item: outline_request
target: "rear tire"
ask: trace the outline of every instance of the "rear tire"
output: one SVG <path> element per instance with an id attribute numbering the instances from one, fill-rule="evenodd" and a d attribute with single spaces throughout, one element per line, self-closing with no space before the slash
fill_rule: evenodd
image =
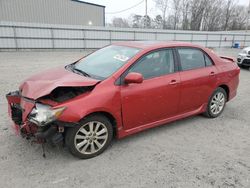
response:
<path id="1" fill-rule="evenodd" d="M 96 156 L 102 153 L 109 145 L 112 139 L 113 135 L 113 129 L 112 125 L 109 120 L 105 116 L 99 115 L 95 115 L 82 119 L 84 120 L 80 121 L 80 125 L 72 128 L 70 128 L 66 131 L 65 142 L 71 153 L 75 156 L 82 159 L 88 159 Z"/>
<path id="2" fill-rule="evenodd" d="M 228 97 L 226 92 L 223 88 L 219 87 L 213 92 L 213 93 L 209 99 L 206 111 L 204 114 L 206 117 L 211 118 L 215 118 L 219 116 L 220 116 L 224 109 L 226 104 L 227 98 Z"/>

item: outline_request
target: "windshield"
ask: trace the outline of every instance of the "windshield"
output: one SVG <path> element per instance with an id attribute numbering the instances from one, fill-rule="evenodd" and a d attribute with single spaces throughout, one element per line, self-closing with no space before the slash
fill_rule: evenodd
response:
<path id="1" fill-rule="evenodd" d="M 115 72 L 121 67 L 128 62 L 129 59 L 133 57 L 136 53 L 138 53 L 140 49 L 136 48 L 122 46 L 118 46 L 112 45 L 101 49 L 87 56 L 75 64 L 74 69 L 78 70 L 85 73 L 86 74 L 91 77 L 102 80 L 110 76 Z"/>

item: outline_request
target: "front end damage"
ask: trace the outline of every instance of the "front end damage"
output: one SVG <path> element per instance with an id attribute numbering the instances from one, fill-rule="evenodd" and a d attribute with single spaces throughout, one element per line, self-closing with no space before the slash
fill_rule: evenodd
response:
<path id="1" fill-rule="evenodd" d="M 6 96 L 8 103 L 8 112 L 13 122 L 13 127 L 16 133 L 27 139 L 32 139 L 33 142 L 40 143 L 49 142 L 53 144 L 56 144 L 63 141 L 65 129 L 78 125 L 79 123 L 65 122 L 58 120 L 62 113 L 65 111 L 66 107 L 56 107 L 60 104 L 75 97 L 90 91 L 93 89 L 93 86 L 86 87 L 59 87 L 54 89 L 48 94 L 37 99 L 32 99 L 22 96 L 21 92 L 17 91 L 8 93 Z"/>
<path id="2" fill-rule="evenodd" d="M 9 115 L 14 123 L 13 126 L 14 129 L 16 134 L 20 134 L 25 137 L 28 138 L 36 132 L 38 127 L 28 122 L 23 121 L 23 119 L 27 119 L 24 117 L 27 116 L 27 108 L 26 110 L 21 106 L 25 106 L 30 108 L 31 110 L 34 106 L 34 103 L 25 101 L 25 99 L 22 99 L 19 93 L 19 91 L 14 91 L 16 92 L 11 92 L 6 95 L 6 96 L 8 103 L 8 111 Z"/>
<path id="3" fill-rule="evenodd" d="M 37 143 L 42 143 L 49 142 L 53 144 L 56 144 L 64 140 L 64 136 L 67 128 L 78 125 L 77 121 L 81 118 L 73 119 L 66 117 L 72 117 L 67 105 L 70 105 L 70 101 L 84 97 L 90 93 L 100 81 L 74 73 L 62 67 L 57 68 L 42 72 L 27 79 L 21 84 L 18 91 L 10 92 L 6 96 L 8 103 L 8 112 L 13 122 L 13 127 L 17 135 L 20 135 Z"/>
<path id="4" fill-rule="evenodd" d="M 58 134 L 58 133 L 62 132 L 62 128 L 55 123 L 56 122 L 49 124 L 43 124 L 36 122 L 35 121 L 31 115 L 31 112 L 35 110 L 36 108 L 36 101 L 21 96 L 18 90 L 14 92 L 9 92 L 6 96 L 8 103 L 8 112 L 14 124 L 13 125 L 16 134 L 21 136 L 27 139 L 33 139 L 33 141 L 39 143 L 43 143 L 47 140 L 54 142 L 62 140 L 62 135 Z"/>

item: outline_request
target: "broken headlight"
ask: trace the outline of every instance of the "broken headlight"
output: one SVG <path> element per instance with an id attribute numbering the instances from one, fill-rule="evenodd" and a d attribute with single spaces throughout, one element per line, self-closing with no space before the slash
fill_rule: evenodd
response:
<path id="1" fill-rule="evenodd" d="M 62 113 L 65 109 L 67 107 L 62 107 L 53 109 L 51 106 L 38 103 L 36 103 L 35 107 L 33 109 L 30 114 L 28 118 L 30 122 L 37 124 L 39 126 L 44 126 L 53 121 L 57 119 Z"/>

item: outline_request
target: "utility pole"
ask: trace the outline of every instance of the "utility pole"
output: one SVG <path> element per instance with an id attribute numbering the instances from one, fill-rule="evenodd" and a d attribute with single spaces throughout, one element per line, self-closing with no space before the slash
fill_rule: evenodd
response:
<path id="1" fill-rule="evenodd" d="M 147 0 L 145 0 L 145 12 L 146 18 L 148 14 L 147 13 Z"/>

